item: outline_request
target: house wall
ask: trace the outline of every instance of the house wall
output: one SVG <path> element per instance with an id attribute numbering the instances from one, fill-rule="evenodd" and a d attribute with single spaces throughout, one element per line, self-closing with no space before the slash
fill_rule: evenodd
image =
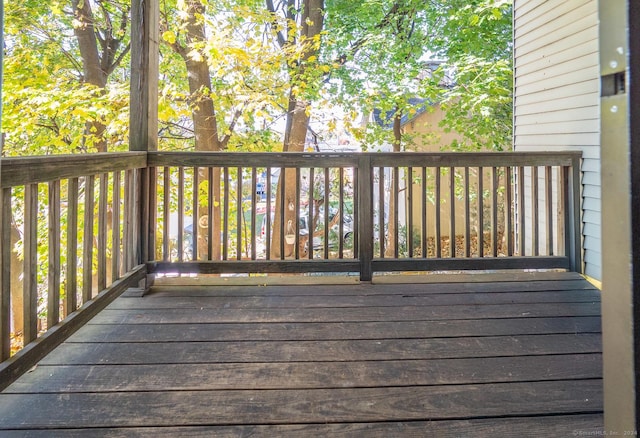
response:
<path id="1" fill-rule="evenodd" d="M 460 135 L 455 132 L 447 132 L 439 125 L 445 115 L 439 104 L 433 104 L 428 110 L 421 113 L 416 116 L 403 125 L 403 132 L 408 134 L 415 135 L 415 144 L 411 145 L 407 145 L 406 150 L 421 152 L 436 152 L 440 151 L 442 147 L 450 145 L 455 140 L 460 139 Z"/>
<path id="2" fill-rule="evenodd" d="M 414 143 L 406 146 L 406 150 L 417 152 L 438 152 L 456 140 L 460 139 L 460 135 L 455 132 L 447 132 L 439 125 L 445 115 L 439 104 L 432 104 L 427 111 L 422 112 L 405 123 L 402 128 L 404 133 L 412 135 Z M 441 177 L 441 202 L 439 206 L 440 211 L 441 231 L 441 237 L 450 237 L 449 225 L 450 221 L 450 197 L 451 189 L 448 174 Z M 422 188 L 421 183 L 416 183 L 413 188 L 416 198 L 413 203 L 413 213 L 414 233 L 420 234 L 421 218 L 423 209 L 420 195 Z M 455 206 L 455 222 L 456 234 L 460 235 L 464 232 L 465 220 L 463 202 L 459 201 Z M 435 237 L 436 206 L 430 203 L 427 207 L 427 237 Z M 472 185 L 477 184 L 477 180 L 473 179 Z M 433 181 L 431 181 L 429 187 L 433 187 Z M 435 176 L 429 175 L 432 180 Z"/>
<path id="3" fill-rule="evenodd" d="M 596 279 L 601 279 L 601 235 L 600 144 L 599 67 L 598 44 L 598 0 L 514 0 L 514 148 L 519 151 L 544 151 L 581 150 L 583 154 L 582 194 L 585 274 Z"/>

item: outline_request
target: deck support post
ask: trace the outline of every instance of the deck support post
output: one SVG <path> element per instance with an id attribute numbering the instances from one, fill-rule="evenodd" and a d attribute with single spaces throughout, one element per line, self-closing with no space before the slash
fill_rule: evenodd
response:
<path id="1" fill-rule="evenodd" d="M 131 15 L 131 86 L 130 151 L 156 151 L 158 146 L 158 89 L 159 67 L 159 0 L 133 0 Z M 150 221 L 155 219 L 155 197 L 156 186 L 155 169 L 147 167 L 137 171 L 135 194 L 138 208 L 134 225 L 138 231 L 135 246 L 135 258 L 137 263 L 144 263 L 155 258 L 155 226 Z"/>
<path id="2" fill-rule="evenodd" d="M 602 221 L 602 252 L 603 282 L 602 305 L 604 402 L 605 434 L 621 436 L 636 433 L 640 426 L 640 212 L 640 111 L 638 105 L 640 95 L 640 2 L 629 0 L 599 0 L 600 33 L 601 107 Z"/>
<path id="3" fill-rule="evenodd" d="M 130 151 L 156 151 L 158 144 L 158 88 L 159 66 L 159 0 L 132 0 L 131 21 L 131 92 L 130 103 L 131 107 L 130 122 Z"/>

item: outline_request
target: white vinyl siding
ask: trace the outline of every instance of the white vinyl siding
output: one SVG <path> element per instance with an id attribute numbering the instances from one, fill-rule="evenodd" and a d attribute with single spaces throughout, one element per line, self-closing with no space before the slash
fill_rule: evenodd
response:
<path id="1" fill-rule="evenodd" d="M 601 279 L 600 176 L 600 119 L 599 96 L 600 90 L 598 44 L 598 13 L 596 0 L 515 0 L 514 5 L 514 148 L 519 151 L 543 151 L 580 150 L 583 154 L 582 196 L 583 204 L 582 218 L 585 273 L 596 279 Z"/>

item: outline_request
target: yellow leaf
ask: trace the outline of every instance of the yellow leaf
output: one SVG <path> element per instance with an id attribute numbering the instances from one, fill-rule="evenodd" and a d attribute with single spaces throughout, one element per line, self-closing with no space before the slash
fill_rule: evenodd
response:
<path id="1" fill-rule="evenodd" d="M 162 35 L 163 40 L 164 40 L 170 44 L 175 44 L 176 42 L 176 35 L 173 31 L 169 30 L 166 30 Z"/>
<path id="2" fill-rule="evenodd" d="M 89 114 L 85 109 L 78 107 L 72 110 L 71 114 L 78 117 L 85 118 L 89 116 Z"/>

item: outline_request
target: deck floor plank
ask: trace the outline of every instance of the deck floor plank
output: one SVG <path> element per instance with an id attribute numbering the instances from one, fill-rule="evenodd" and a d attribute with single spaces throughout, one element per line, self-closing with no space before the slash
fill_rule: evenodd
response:
<path id="1" fill-rule="evenodd" d="M 219 426 L 163 427 L 69 429 L 47 430 L 29 430 L 29 438 L 48 438 L 59 436 L 70 438 L 85 438 L 89 437 L 118 438 L 135 436 L 140 438 L 177 437 L 204 437 L 233 438 L 237 437 L 322 438 L 330 437 L 343 438 L 361 437 L 372 438 L 382 438 L 399 437 L 408 438 L 441 437 L 511 437 L 527 438 L 587 436 L 598 436 L 602 434 L 602 416 L 598 414 L 580 414 L 537 417 L 526 417 L 479 419 L 360 423 L 307 424 L 293 425 L 253 425 Z M 3 436 L 10 438 L 23 437 L 23 431 L 4 431 Z"/>
<path id="2" fill-rule="evenodd" d="M 375 339 L 388 337 L 403 339 L 476 336 L 594 333 L 601 333 L 601 322 L 598 316 L 580 317 L 530 318 L 478 319 L 435 321 L 398 321 L 380 322 L 278 323 L 222 323 L 196 324 L 192 323 L 172 324 L 121 324 L 115 325 L 88 323 L 68 340 L 69 343 L 80 342 L 192 342 L 215 341 L 253 341 Z"/>
<path id="3" fill-rule="evenodd" d="M 194 322 L 198 323 L 269 322 L 340 322 L 444 320 L 455 319 L 552 317 L 565 316 L 596 316 L 600 314 L 600 303 L 561 303 L 497 305 L 490 304 L 482 305 L 433 306 L 427 307 L 401 306 L 396 307 L 312 308 L 222 309 L 193 308 L 189 309 L 126 309 L 104 310 L 94 318 L 94 323 L 109 324 L 158 324 Z"/>
<path id="4" fill-rule="evenodd" d="M 261 389 L 275 389 L 364 388 L 407 385 L 418 386 L 506 382 L 522 382 L 573 379 L 596 379 L 602 377 L 601 354 L 563 355 L 448 359 L 333 362 L 204 363 L 191 363 L 146 365 L 85 365 L 39 366 L 5 392 L 10 393 L 29 393 L 143 391 L 152 391 L 158 388 L 175 391 L 184 390 Z"/>
<path id="5" fill-rule="evenodd" d="M 4 394 L 0 401 L 0 412 L 4 412 L 3 423 L 4 428 L 18 428 L 27 423 L 36 428 L 46 427 L 165 426 L 218 424 L 223 425 L 252 423 L 259 421 L 264 424 L 423 420 L 432 418 L 445 419 L 497 416 L 529 416 L 533 415 L 600 412 L 602 405 L 601 380 L 583 380 L 579 385 L 573 381 L 495 383 L 491 384 L 366 388 L 345 388 L 288 390 L 170 391 L 99 393 L 76 393 L 62 397 L 57 394 Z"/>
<path id="6" fill-rule="evenodd" d="M 0 435 L 5 436 L 130 436 L 367 436 L 569 436 L 602 432 L 602 369 L 599 291 L 572 273 L 530 273 L 513 276 L 499 274 L 466 276 L 467 282 L 439 280 L 420 284 L 363 284 L 320 286 L 263 286 L 159 287 L 144 297 L 122 296 L 0 395 Z"/>
<path id="7" fill-rule="evenodd" d="M 599 302 L 599 294 L 588 290 L 573 290 L 561 292 L 518 292 L 439 294 L 421 294 L 409 293 L 394 295 L 386 295 L 364 296 L 360 295 L 338 296 L 276 296 L 258 297 L 254 296 L 166 297 L 150 300 L 146 297 L 117 300 L 108 307 L 109 310 L 126 309 L 165 309 L 169 308 L 180 309 L 198 308 L 209 309 L 232 309 L 299 308 L 303 306 L 307 308 L 382 307 L 394 307 L 409 306 L 416 307 L 435 306 L 507 304 L 577 303 L 586 302 Z"/>
<path id="8" fill-rule="evenodd" d="M 400 295 L 408 293 L 413 294 L 445 294 L 495 292 L 519 292 L 585 290 L 598 291 L 593 285 L 583 279 L 572 278 L 565 280 L 545 280 L 490 282 L 450 283 L 381 284 L 355 284 L 342 287 L 335 285 L 277 286 L 262 286 L 250 287 L 234 285 L 196 286 L 164 286 L 152 288 L 151 294 L 158 297 L 166 296 L 180 297 L 217 296 L 221 297 L 230 296 L 330 296 L 360 295 L 364 296 L 385 295 L 395 294 Z"/>
<path id="9" fill-rule="evenodd" d="M 562 335 L 538 335 L 413 339 L 387 339 L 320 341 L 253 341 L 147 343 L 93 343 L 89 344 L 73 343 L 63 344 L 40 362 L 45 365 L 114 364 L 203 363 L 214 362 L 224 363 L 243 362 L 293 362 L 387 360 L 399 359 L 408 360 L 477 357 L 547 355 L 569 353 L 601 353 L 601 336 L 597 334 L 566 334 Z"/>

